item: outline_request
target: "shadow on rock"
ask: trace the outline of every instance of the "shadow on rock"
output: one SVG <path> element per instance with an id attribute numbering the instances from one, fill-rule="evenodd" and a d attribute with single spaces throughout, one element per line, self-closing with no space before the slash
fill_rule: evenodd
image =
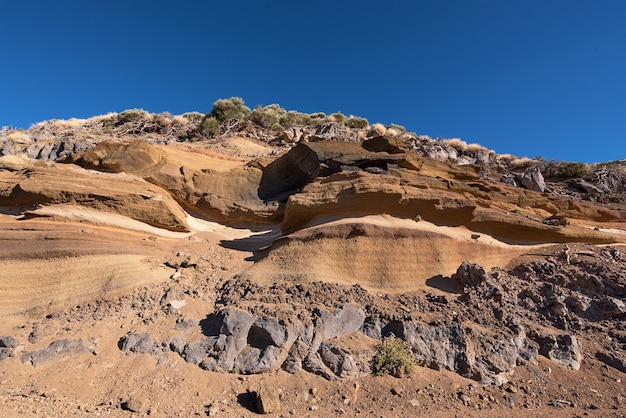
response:
<path id="1" fill-rule="evenodd" d="M 253 391 L 251 392 L 247 392 L 241 393 L 237 395 L 237 401 L 241 406 L 254 413 L 258 413 L 257 407 L 257 393 Z"/>
<path id="2" fill-rule="evenodd" d="M 281 232 L 280 228 L 275 228 L 266 232 L 252 235 L 242 238 L 238 238 L 230 240 L 221 240 L 220 245 L 225 248 L 241 251 L 250 251 L 255 252 L 270 246 L 277 238 L 281 236 Z"/>
<path id="3" fill-rule="evenodd" d="M 458 294 L 462 294 L 461 290 L 455 281 L 450 278 L 445 277 L 441 275 L 437 275 L 430 278 L 426 280 L 426 284 L 431 287 L 448 293 Z"/>
<path id="4" fill-rule="evenodd" d="M 223 321 L 223 317 L 215 314 L 209 314 L 205 319 L 201 319 L 199 323 L 203 334 L 208 337 L 215 337 L 219 336 L 220 332 L 220 328 Z"/>

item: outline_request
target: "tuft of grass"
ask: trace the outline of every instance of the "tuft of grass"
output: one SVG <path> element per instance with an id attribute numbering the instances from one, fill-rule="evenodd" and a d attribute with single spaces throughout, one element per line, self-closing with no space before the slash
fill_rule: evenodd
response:
<path id="1" fill-rule="evenodd" d="M 377 347 L 377 351 L 373 359 L 372 365 L 374 374 L 381 376 L 385 374 L 389 374 L 395 377 L 401 377 L 412 372 L 415 367 L 415 361 L 410 351 L 406 345 L 402 340 L 395 337 L 389 337 L 384 339 Z"/>

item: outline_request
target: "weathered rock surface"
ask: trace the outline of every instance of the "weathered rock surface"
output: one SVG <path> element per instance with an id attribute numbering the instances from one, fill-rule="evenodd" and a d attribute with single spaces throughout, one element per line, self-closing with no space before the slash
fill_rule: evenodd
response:
<path id="1" fill-rule="evenodd" d="M 523 175 L 520 180 L 521 185 L 530 190 L 538 192 L 544 192 L 546 187 L 544 178 L 539 168 L 537 167 L 529 167 Z"/>
<path id="2" fill-rule="evenodd" d="M 40 205 L 53 204 L 76 204 L 90 208 L 123 215 L 150 225 L 175 231 L 189 231 L 185 213 L 171 196 L 164 190 L 133 176 L 127 176 L 101 173 L 79 169 L 70 169 L 53 166 L 33 166 L 7 170 L 0 165 L 0 206 L 15 207 L 30 210 Z"/>
<path id="3" fill-rule="evenodd" d="M 266 384 L 263 384 L 260 389 L 257 393 L 257 410 L 262 414 L 271 414 L 279 412 L 281 408 L 281 404 L 277 388 Z"/>
<path id="4" fill-rule="evenodd" d="M 10 357 L 14 357 L 19 347 L 19 342 L 14 338 L 10 336 L 2 336 L 0 339 L 0 361 Z"/>
<path id="5" fill-rule="evenodd" d="M 26 353 L 21 356 L 21 363 L 29 363 L 35 366 L 39 366 L 51 363 L 78 355 L 87 353 L 94 354 L 94 349 L 93 345 L 80 340 L 63 339 L 52 342 L 47 348 Z"/>

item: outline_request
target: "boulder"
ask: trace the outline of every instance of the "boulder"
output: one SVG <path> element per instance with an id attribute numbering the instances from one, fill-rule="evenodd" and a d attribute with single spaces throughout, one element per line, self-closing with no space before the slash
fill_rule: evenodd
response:
<path id="1" fill-rule="evenodd" d="M 0 361 L 10 357 L 14 357 L 19 346 L 19 342 L 14 338 L 10 336 L 2 336 L 0 339 Z"/>
<path id="2" fill-rule="evenodd" d="M 538 337 L 539 349 L 540 354 L 565 367 L 572 370 L 579 370 L 582 359 L 582 346 L 575 336 L 568 334 L 561 335 L 550 335 Z"/>
<path id="3" fill-rule="evenodd" d="M 540 192 L 544 192 L 546 187 L 544 178 L 539 168 L 535 166 L 530 166 L 525 172 L 522 176 L 520 181 L 521 185 L 530 190 Z"/>
<path id="4" fill-rule="evenodd" d="M 344 304 L 340 309 L 332 313 L 321 310 L 316 310 L 317 317 L 315 325 L 316 334 L 324 341 L 341 336 L 350 334 L 359 330 L 363 325 L 365 318 L 365 314 L 363 310 L 352 305 L 348 304 Z"/>
<path id="5" fill-rule="evenodd" d="M 121 404 L 121 408 L 128 411 L 141 414 L 147 414 L 150 408 L 150 403 L 148 399 L 144 397 L 138 396 L 131 396 L 129 399 Z"/>
<path id="6" fill-rule="evenodd" d="M 396 154 L 405 153 L 409 148 L 411 144 L 407 141 L 399 138 L 388 136 L 375 136 L 375 137 L 368 139 L 363 142 L 363 147 L 368 150 L 374 152 L 385 152 L 391 154 Z"/>
<path id="7" fill-rule="evenodd" d="M 121 350 L 125 352 L 130 352 L 138 354 L 157 354 L 159 351 L 157 342 L 153 341 L 147 333 L 137 334 L 139 333 L 129 333 L 121 338 L 118 345 Z"/>
<path id="8" fill-rule="evenodd" d="M 477 264 L 467 262 L 463 262 L 456 271 L 451 277 L 460 288 L 463 289 L 477 286 L 478 285 L 487 280 L 487 274 L 484 267 Z"/>
<path id="9" fill-rule="evenodd" d="M 35 367 L 51 363 L 75 356 L 87 353 L 94 354 L 94 348 L 88 344 L 81 340 L 62 339 L 52 342 L 47 348 L 26 353 L 21 356 L 21 363 L 30 363 Z"/>
<path id="10" fill-rule="evenodd" d="M 257 409 L 259 413 L 264 414 L 271 414 L 279 412 L 281 408 L 280 396 L 276 387 L 266 383 L 263 383 L 257 393 Z"/>

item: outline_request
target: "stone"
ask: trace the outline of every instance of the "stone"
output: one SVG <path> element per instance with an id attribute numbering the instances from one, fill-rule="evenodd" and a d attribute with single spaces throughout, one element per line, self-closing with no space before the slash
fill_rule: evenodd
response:
<path id="1" fill-rule="evenodd" d="M 138 396 L 131 396 L 130 398 L 121 404 L 122 409 L 132 412 L 141 414 L 145 414 L 149 411 L 150 407 L 150 403 L 148 399 L 144 397 Z"/>
<path id="2" fill-rule="evenodd" d="M 582 346 L 575 336 L 568 334 L 562 335 L 549 335 L 541 337 L 538 337 L 539 349 L 539 353 L 553 361 L 571 370 L 579 370 L 582 359 Z"/>
<path id="3" fill-rule="evenodd" d="M 216 337 L 207 337 L 200 340 L 192 342 L 186 344 L 181 354 L 181 355 L 186 362 L 193 364 L 200 364 L 204 360 L 205 360 L 209 353 L 214 347 L 216 341 Z"/>
<path id="4" fill-rule="evenodd" d="M 318 311 L 318 317 L 315 326 L 316 331 L 322 336 L 322 340 L 326 340 L 338 337 L 343 335 L 347 335 L 357 331 L 363 326 L 365 319 L 365 314 L 363 310 L 352 305 L 348 304 L 344 304 L 341 309 L 336 311 L 331 314 L 325 311 Z"/>
<path id="5" fill-rule="evenodd" d="M 63 339 L 52 342 L 47 348 L 26 353 L 21 356 L 21 363 L 30 363 L 35 367 L 55 362 L 73 356 L 88 353 L 93 354 L 94 348 L 81 340 L 75 340 Z"/>
<path id="6" fill-rule="evenodd" d="M 260 389 L 257 393 L 257 409 L 259 413 L 264 414 L 271 414 L 276 413 L 280 411 L 281 405 L 280 399 L 278 391 L 276 387 L 265 383 L 261 385 Z"/>
<path id="7" fill-rule="evenodd" d="M 158 347 L 158 344 L 150 338 L 150 336 L 146 333 L 128 333 L 127 335 L 121 338 L 118 344 L 119 348 L 123 351 L 128 352 L 132 352 L 138 354 L 156 354 L 161 351 Z"/>
<path id="8" fill-rule="evenodd" d="M 539 192 L 544 192 L 546 187 L 544 178 L 539 168 L 534 166 L 527 168 L 520 181 L 521 185 L 528 189 Z"/>
<path id="9" fill-rule="evenodd" d="M 19 344 L 17 340 L 13 337 L 9 336 L 4 336 L 0 337 L 0 348 L 16 348 Z"/>
<path id="10" fill-rule="evenodd" d="M 487 280 L 487 274 L 484 268 L 477 264 L 467 262 L 463 262 L 459 267 L 455 273 L 450 278 L 455 281 L 460 288 L 463 289 L 477 286 Z"/>

